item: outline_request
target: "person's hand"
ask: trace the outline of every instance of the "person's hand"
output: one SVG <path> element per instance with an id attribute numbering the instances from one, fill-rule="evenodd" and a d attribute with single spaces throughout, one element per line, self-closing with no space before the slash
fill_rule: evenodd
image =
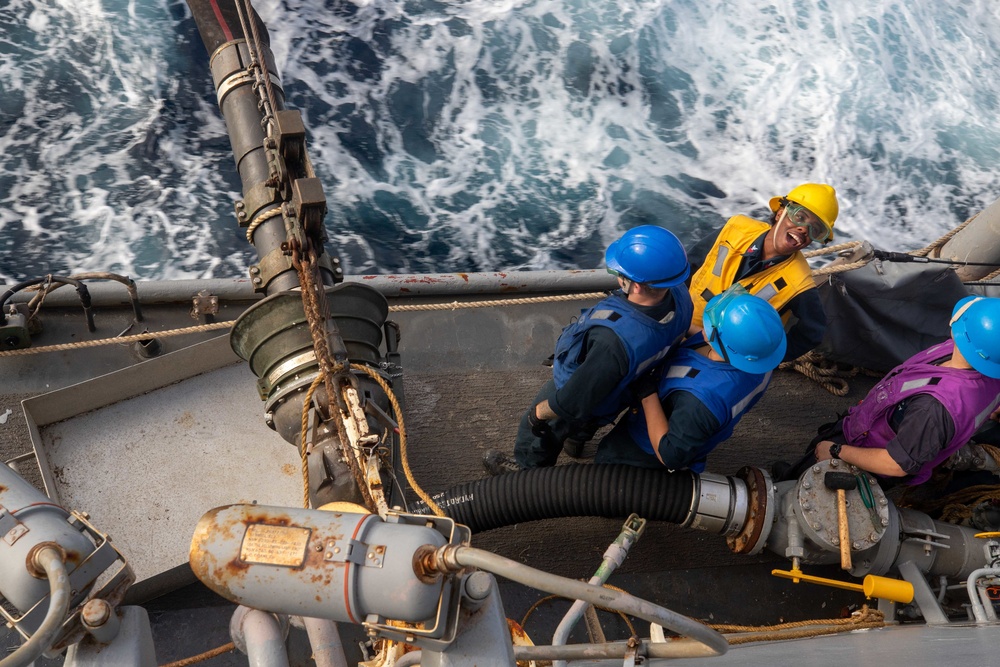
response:
<path id="1" fill-rule="evenodd" d="M 528 411 L 528 422 L 531 428 L 531 433 L 537 437 L 542 438 L 551 433 L 551 429 L 547 421 L 539 418 L 536 413 L 536 406 L 532 406 Z"/>
<path id="2" fill-rule="evenodd" d="M 630 386 L 632 392 L 637 402 L 641 402 L 647 396 L 658 393 L 659 383 L 659 373 L 654 371 L 646 373 L 634 380 Z"/>
<path id="3" fill-rule="evenodd" d="M 830 448 L 834 443 L 831 441 L 825 440 L 818 443 L 815 448 L 815 456 L 818 461 L 828 460 L 833 458 L 830 454 Z"/>
<path id="4" fill-rule="evenodd" d="M 998 407 L 990 414 L 989 419 L 995 421 L 1000 422 L 1000 407 Z"/>

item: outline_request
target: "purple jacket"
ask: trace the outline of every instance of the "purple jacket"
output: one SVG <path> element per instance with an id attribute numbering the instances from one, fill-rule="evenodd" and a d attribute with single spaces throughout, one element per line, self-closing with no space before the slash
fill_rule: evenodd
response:
<path id="1" fill-rule="evenodd" d="M 952 439 L 933 460 L 924 465 L 908 483 L 913 485 L 922 483 L 930 477 L 932 470 L 968 441 L 1000 403 L 1000 379 L 989 378 L 974 370 L 965 370 L 935 365 L 931 362 L 951 357 L 955 344 L 950 340 L 918 353 L 888 373 L 859 404 L 850 409 L 842 424 L 843 431 L 849 445 L 883 449 L 896 435 L 888 423 L 898 402 L 918 394 L 930 394 L 943 405 L 954 421 L 955 433 Z"/>

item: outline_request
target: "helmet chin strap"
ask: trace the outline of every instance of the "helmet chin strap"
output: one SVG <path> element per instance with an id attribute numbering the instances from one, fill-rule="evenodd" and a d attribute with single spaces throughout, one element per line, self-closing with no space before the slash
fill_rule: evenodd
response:
<path id="1" fill-rule="evenodd" d="M 954 325 L 965 313 L 973 304 L 983 299 L 983 297 L 976 297 L 978 298 L 971 299 L 960 308 L 955 313 L 952 317 L 949 322 L 949 326 Z"/>

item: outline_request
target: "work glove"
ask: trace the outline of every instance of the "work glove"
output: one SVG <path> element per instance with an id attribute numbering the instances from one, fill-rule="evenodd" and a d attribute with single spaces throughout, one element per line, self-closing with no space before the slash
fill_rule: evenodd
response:
<path id="1" fill-rule="evenodd" d="M 543 438 L 551 434 L 551 429 L 547 421 L 541 419 L 536 416 L 535 405 L 528 409 L 528 422 L 531 428 L 532 434 L 539 438 Z"/>
<path id="2" fill-rule="evenodd" d="M 659 381 L 659 374 L 658 369 L 653 371 L 646 373 L 635 379 L 630 386 L 630 388 L 636 401 L 640 403 L 647 396 L 658 393 Z"/>

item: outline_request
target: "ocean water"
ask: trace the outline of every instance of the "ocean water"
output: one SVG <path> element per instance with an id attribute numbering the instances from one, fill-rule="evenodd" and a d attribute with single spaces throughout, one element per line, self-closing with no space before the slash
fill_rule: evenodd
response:
<path id="1" fill-rule="evenodd" d="M 711 234 L 733 213 L 765 216 L 767 199 L 805 181 L 830 182 L 841 194 L 838 240 L 867 239 L 890 251 L 920 248 L 1000 197 L 1000 6 L 993 0 L 672 0 L 256 0 L 254 4 L 267 24 L 289 107 L 302 110 L 308 131 L 308 148 L 329 200 L 329 250 L 341 257 L 348 273 L 484 271 L 601 266 L 604 246 L 630 226 L 649 222 L 666 226 L 690 245 Z M 185 2 L 175 0 L 0 0 L 0 282 L 103 269 L 146 279 L 242 277 L 255 256 L 231 215 L 240 187 L 199 37 Z"/>

